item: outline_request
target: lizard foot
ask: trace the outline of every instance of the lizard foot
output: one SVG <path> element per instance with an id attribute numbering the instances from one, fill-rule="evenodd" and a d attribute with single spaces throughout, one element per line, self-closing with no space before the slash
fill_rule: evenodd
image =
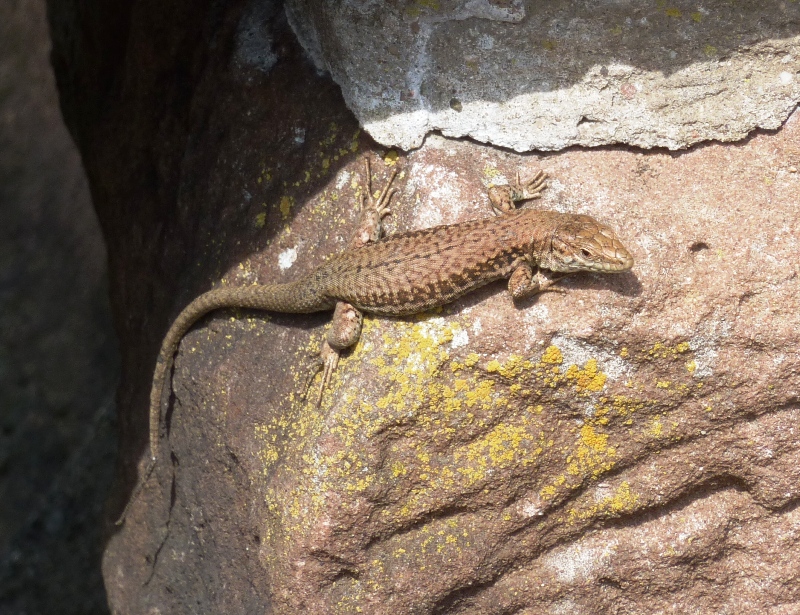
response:
<path id="1" fill-rule="evenodd" d="M 378 241 L 381 235 L 381 222 L 383 218 L 392 213 L 388 205 L 397 190 L 391 186 L 397 174 L 397 169 L 395 168 L 384 188 L 375 199 L 372 187 L 370 160 L 365 155 L 366 195 L 362 193 L 361 202 L 361 218 L 348 248 L 352 248 Z"/>
<path id="2" fill-rule="evenodd" d="M 397 168 L 394 168 L 390 177 L 377 199 L 374 198 L 372 187 L 371 170 L 369 158 L 365 156 L 365 163 L 367 179 L 367 190 L 369 197 L 369 204 L 370 208 L 375 210 L 381 219 L 392 212 L 387 206 L 393 196 L 397 192 L 396 188 L 391 187 L 394 180 L 398 173 Z"/>
<path id="3" fill-rule="evenodd" d="M 317 409 L 321 406 L 323 395 L 330 381 L 332 375 L 338 365 L 340 355 L 340 351 L 330 346 L 325 339 L 320 352 L 320 357 L 322 361 L 323 372 L 316 405 Z"/>
<path id="4" fill-rule="evenodd" d="M 562 274 L 553 276 L 552 273 L 546 273 L 540 269 L 534 274 L 530 266 L 525 263 L 514 270 L 508 281 L 508 289 L 514 301 L 518 301 L 530 298 L 542 292 L 566 292 L 562 289 L 553 286 L 570 274 Z"/>
<path id="5" fill-rule="evenodd" d="M 546 275 L 540 270 L 533 276 L 538 287 L 537 293 L 546 292 L 555 292 L 564 293 L 567 291 L 560 287 L 555 287 L 556 284 L 573 273 L 564 273 L 554 276 Z"/>
<path id="6" fill-rule="evenodd" d="M 491 205 L 495 215 L 500 215 L 504 213 L 508 213 L 516 209 L 516 202 L 541 198 L 542 192 L 547 188 L 546 181 L 548 177 L 546 173 L 540 170 L 536 174 L 532 179 L 523 184 L 521 180 L 519 172 L 517 172 L 515 184 L 503 186 L 494 186 L 490 188 L 488 193 Z"/>

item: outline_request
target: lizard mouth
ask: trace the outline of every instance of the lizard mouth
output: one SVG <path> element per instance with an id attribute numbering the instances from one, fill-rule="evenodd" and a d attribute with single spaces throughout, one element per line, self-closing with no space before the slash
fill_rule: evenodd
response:
<path id="1" fill-rule="evenodd" d="M 618 273 L 630 270 L 634 264 L 634 258 L 623 248 L 618 248 L 614 257 L 605 261 L 592 263 L 592 270 L 600 272 L 611 273 Z"/>
<path id="2" fill-rule="evenodd" d="M 575 251 L 569 255 L 562 256 L 559 262 L 552 263 L 551 270 L 565 272 L 575 272 L 586 271 L 600 273 L 620 273 L 630 270 L 634 264 L 634 260 L 631 254 L 617 241 L 609 242 L 601 247 L 596 245 L 584 247 Z"/>

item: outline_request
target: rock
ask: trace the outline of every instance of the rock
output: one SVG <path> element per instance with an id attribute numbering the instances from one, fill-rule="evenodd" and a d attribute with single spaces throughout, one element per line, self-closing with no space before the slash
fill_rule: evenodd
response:
<path id="1" fill-rule="evenodd" d="M 482 614 L 557 612 L 770 612 L 797 601 L 800 376 L 797 194 L 800 190 L 800 123 L 795 115 L 775 134 L 758 133 L 741 145 L 706 145 L 679 154 L 611 148 L 528 155 L 434 135 L 408 156 L 380 148 L 363 135 L 332 83 L 309 67 L 278 15 L 265 23 L 275 53 L 249 55 L 238 37 L 253 32 L 254 13 L 238 3 L 215 8 L 187 2 L 132 14 L 114 70 L 126 79 L 95 82 L 92 63 L 72 69 L 90 89 L 62 87 L 67 118 L 72 116 L 109 246 L 114 303 L 124 359 L 119 401 L 122 447 L 119 483 L 110 506 L 104 577 L 114 613 L 195 612 Z M 112 526 L 146 461 L 147 400 L 156 350 L 171 319 L 196 295 L 214 285 L 268 283 L 298 278 L 344 246 L 357 217 L 363 152 L 373 156 L 376 182 L 394 165 L 401 170 L 389 233 L 487 216 L 486 187 L 544 168 L 553 179 L 538 206 L 592 215 L 614 226 L 638 261 L 632 272 L 618 275 L 577 275 L 535 300 L 516 307 L 497 283 L 436 312 L 405 319 L 366 318 L 362 341 L 342 361 L 319 410 L 303 396 L 328 317 L 220 311 L 199 322 L 185 337 L 176 358 L 163 457 L 121 529 Z"/>
<path id="2" fill-rule="evenodd" d="M 631 274 L 576 276 L 564 285 L 564 294 L 545 294 L 531 305 L 517 309 L 499 284 L 438 313 L 401 321 L 368 318 L 361 344 L 343 364 L 321 411 L 286 400 L 278 416 L 259 422 L 253 444 L 266 468 L 261 552 L 273 587 L 275 612 L 447 613 L 569 612 L 606 613 L 622 604 L 636 612 L 753 612 L 792 599 L 798 576 L 795 555 L 800 449 L 797 439 L 800 293 L 796 255 L 799 234 L 793 204 L 800 182 L 786 167 L 796 157 L 800 126 L 796 116 L 780 134 L 758 136 L 742 147 L 708 146 L 679 157 L 614 150 L 522 157 L 471 144 L 433 138 L 406 159 L 407 184 L 396 204 L 398 231 L 483 216 L 485 184 L 544 167 L 553 177 L 550 193 L 537 206 L 587 213 L 615 225 L 638 259 Z M 231 409 L 246 406 L 246 385 L 213 398 L 228 376 L 198 394 Z"/>
<path id="3" fill-rule="evenodd" d="M 46 613 L 50 615 L 101 614 L 109 613 L 99 565 L 103 548 L 102 518 L 117 455 L 114 398 L 119 368 L 107 286 L 106 253 L 79 153 L 65 127 L 59 109 L 59 97 L 50 62 L 50 42 L 46 6 L 37 0 L 0 3 L 0 613 L 7 615 Z"/>
<path id="4" fill-rule="evenodd" d="M 410 149 L 419 147 L 430 132 L 471 139 L 520 151 L 559 150 L 574 145 L 627 144 L 645 148 L 681 149 L 706 140 L 736 141 L 757 128 L 777 129 L 800 100 L 800 6 L 795 2 L 740 3 L 733 12 L 727 2 L 658 4 L 631 2 L 595 3 L 467 0 L 409 3 L 346 2 L 321 4 L 307 0 L 289 0 L 286 6 L 298 36 L 320 70 L 327 70 L 341 87 L 346 102 L 372 137 L 384 145 Z"/>

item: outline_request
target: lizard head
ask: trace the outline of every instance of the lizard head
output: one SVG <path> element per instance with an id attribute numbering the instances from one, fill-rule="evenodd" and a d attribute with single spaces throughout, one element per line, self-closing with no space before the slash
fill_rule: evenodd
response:
<path id="1" fill-rule="evenodd" d="M 634 259 L 611 228 L 585 215 L 568 215 L 565 220 L 558 225 L 552 237 L 550 251 L 540 260 L 540 266 L 553 271 L 565 273 L 583 271 L 613 273 L 626 271 L 632 268 Z"/>

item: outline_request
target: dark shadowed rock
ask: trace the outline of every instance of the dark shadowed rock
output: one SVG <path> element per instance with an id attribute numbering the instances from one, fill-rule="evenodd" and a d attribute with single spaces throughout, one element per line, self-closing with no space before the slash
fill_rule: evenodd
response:
<path id="1" fill-rule="evenodd" d="M 49 61 L 50 43 L 45 5 L 37 0 L 0 2 L 0 614 L 97 615 L 109 613 L 99 566 L 104 543 L 101 520 L 113 475 L 116 446 L 113 399 L 119 370 L 108 298 L 106 258 L 101 231 L 91 203 L 88 186 L 77 149 L 66 130 L 58 106 L 58 94 Z"/>

